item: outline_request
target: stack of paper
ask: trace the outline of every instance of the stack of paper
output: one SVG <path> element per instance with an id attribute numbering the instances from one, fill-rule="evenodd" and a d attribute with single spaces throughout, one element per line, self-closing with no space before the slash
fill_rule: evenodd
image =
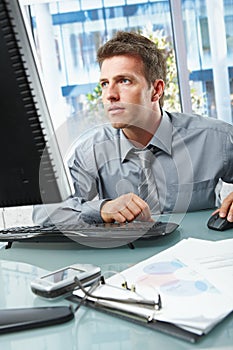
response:
<path id="1" fill-rule="evenodd" d="M 117 299 L 156 300 L 159 292 L 162 302 L 162 307 L 159 311 L 137 304 L 137 305 L 105 300 L 88 299 L 104 307 L 120 311 L 130 316 L 140 317 L 149 320 L 153 319 L 168 322 L 199 335 L 204 334 L 208 332 L 227 315 L 233 310 L 233 298 L 232 294 L 233 286 L 233 239 L 215 242 L 193 239 L 183 240 L 174 246 L 115 275 L 108 279 L 106 284 L 97 289 L 93 294 L 96 296 L 116 298 Z M 122 283 L 126 281 L 129 288 L 135 287 L 136 291 L 128 291 L 122 288 Z M 84 296 L 80 291 L 75 291 L 75 295 Z"/>

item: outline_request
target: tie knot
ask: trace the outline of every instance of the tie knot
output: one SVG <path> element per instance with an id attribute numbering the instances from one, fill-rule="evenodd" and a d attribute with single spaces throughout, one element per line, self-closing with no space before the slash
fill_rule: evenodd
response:
<path id="1" fill-rule="evenodd" d="M 143 168 L 149 168 L 151 165 L 152 160 L 154 156 L 154 155 L 150 149 L 146 148 L 138 151 L 136 151 L 136 153 L 140 159 L 141 163 Z"/>
<path id="2" fill-rule="evenodd" d="M 147 149 L 151 151 L 154 155 L 161 150 L 156 146 L 151 144 L 150 143 L 147 147 Z"/>

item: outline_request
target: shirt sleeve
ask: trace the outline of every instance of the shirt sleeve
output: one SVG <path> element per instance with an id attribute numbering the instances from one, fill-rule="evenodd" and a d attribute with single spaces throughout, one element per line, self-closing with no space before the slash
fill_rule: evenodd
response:
<path id="1" fill-rule="evenodd" d="M 91 224 L 96 223 L 102 223 L 103 221 L 100 214 L 100 210 L 102 205 L 106 200 L 89 201 L 79 204 L 79 201 L 75 197 L 71 197 L 65 201 L 61 203 L 49 204 L 39 205 L 35 205 L 33 208 L 32 218 L 34 223 L 38 225 L 45 226 L 58 225 L 77 225 L 82 222 L 86 222 Z"/>
<path id="2" fill-rule="evenodd" d="M 76 148 L 74 154 L 68 163 L 71 176 L 74 187 L 74 194 L 62 203 L 38 205 L 34 206 L 33 213 L 33 219 L 34 223 L 42 225 L 71 224 L 75 225 L 80 222 L 95 223 L 99 223 L 103 222 L 100 213 L 101 208 L 103 204 L 107 199 L 98 199 L 97 180 L 96 180 L 98 171 L 95 168 L 94 152 L 90 150 L 87 153 L 81 146 Z"/>
<path id="3" fill-rule="evenodd" d="M 223 178 L 222 176 L 222 180 L 228 183 L 233 183 L 233 126 L 230 126 L 230 127 L 226 136 L 225 151 L 224 164 L 226 171 L 225 169 L 225 174 Z"/>

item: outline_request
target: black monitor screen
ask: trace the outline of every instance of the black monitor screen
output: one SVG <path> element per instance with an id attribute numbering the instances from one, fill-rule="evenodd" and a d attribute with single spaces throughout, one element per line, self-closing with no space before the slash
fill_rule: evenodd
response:
<path id="1" fill-rule="evenodd" d="M 18 1 L 1 0 L 0 7 L 0 68 L 1 72 L 0 87 L 0 155 L 1 168 L 0 175 L 0 207 L 59 202 L 67 197 L 70 193 L 69 183 L 66 177 L 63 162 L 54 136 L 52 124 L 35 58 L 31 41 L 29 39 L 23 15 Z"/>

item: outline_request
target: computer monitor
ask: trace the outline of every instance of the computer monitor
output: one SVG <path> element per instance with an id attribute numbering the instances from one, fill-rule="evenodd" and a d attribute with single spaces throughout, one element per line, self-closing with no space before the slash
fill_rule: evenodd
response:
<path id="1" fill-rule="evenodd" d="M 0 7 L 0 124 L 0 160 L 1 164 L 0 177 L 0 207 L 4 207 L 59 202 L 67 198 L 71 193 L 69 182 L 53 128 L 50 114 L 47 104 L 34 49 L 26 26 L 24 14 L 18 0 L 1 0 Z"/>

